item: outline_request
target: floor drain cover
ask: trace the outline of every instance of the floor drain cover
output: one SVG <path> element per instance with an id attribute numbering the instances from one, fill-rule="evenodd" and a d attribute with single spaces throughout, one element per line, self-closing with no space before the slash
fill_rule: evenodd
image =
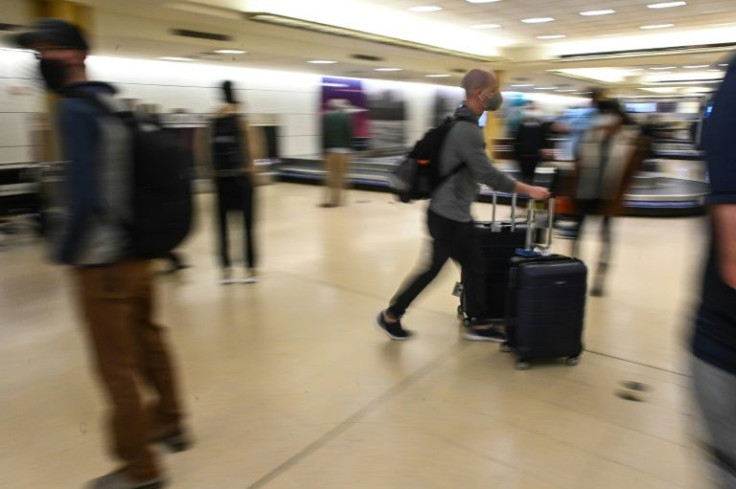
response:
<path id="1" fill-rule="evenodd" d="M 645 392 L 650 390 L 649 386 L 646 386 L 648 385 L 633 381 L 625 381 L 620 384 L 624 387 L 624 388 L 640 392 Z"/>
<path id="2" fill-rule="evenodd" d="M 627 391 L 619 391 L 615 394 L 620 398 L 628 401 L 635 402 L 644 402 L 644 400 L 639 396 L 631 392 Z"/>

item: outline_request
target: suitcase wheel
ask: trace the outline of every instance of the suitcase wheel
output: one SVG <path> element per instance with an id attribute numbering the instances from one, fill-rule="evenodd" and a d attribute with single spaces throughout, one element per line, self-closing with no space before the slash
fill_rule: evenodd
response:
<path id="1" fill-rule="evenodd" d="M 462 305 L 458 305 L 457 310 L 457 315 L 460 319 L 464 318 L 464 309 Z"/>
<path id="2" fill-rule="evenodd" d="M 502 343 L 500 346 L 500 351 L 504 353 L 508 353 L 513 351 L 513 348 L 507 343 Z"/>
<path id="3" fill-rule="evenodd" d="M 516 370 L 521 370 L 519 371 L 527 370 L 531 367 L 530 363 L 528 361 L 522 360 L 518 360 L 515 364 L 515 366 Z"/>
<path id="4" fill-rule="evenodd" d="M 577 356 L 573 357 L 570 357 L 566 359 L 566 362 L 568 366 L 577 366 L 580 362 L 580 358 Z"/>

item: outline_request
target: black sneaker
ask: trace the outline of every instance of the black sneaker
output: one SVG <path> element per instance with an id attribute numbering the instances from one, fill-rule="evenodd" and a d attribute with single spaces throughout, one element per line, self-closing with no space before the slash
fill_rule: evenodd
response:
<path id="1" fill-rule="evenodd" d="M 413 336 L 412 332 L 404 329 L 401 324 L 400 320 L 390 323 L 384 319 L 384 311 L 381 311 L 376 318 L 376 324 L 379 329 L 387 335 L 390 339 L 399 341 L 408 339 Z"/>
<path id="2" fill-rule="evenodd" d="M 472 325 L 467 327 L 463 333 L 463 337 L 468 340 L 475 341 L 489 341 L 502 343 L 506 341 L 507 338 L 505 332 L 497 326 L 487 327 L 474 326 Z"/>

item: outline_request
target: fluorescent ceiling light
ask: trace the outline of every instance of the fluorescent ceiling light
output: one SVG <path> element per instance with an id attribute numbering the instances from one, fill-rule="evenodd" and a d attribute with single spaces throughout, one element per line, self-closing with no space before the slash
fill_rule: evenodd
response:
<path id="1" fill-rule="evenodd" d="M 690 69 L 699 69 L 706 68 L 710 66 L 710 65 L 705 64 L 707 65 L 684 65 L 683 68 Z"/>
<path id="2" fill-rule="evenodd" d="M 543 23 L 554 21 L 556 19 L 549 17 L 539 17 L 537 18 L 530 18 L 522 19 L 521 22 L 530 24 Z"/>
<path id="3" fill-rule="evenodd" d="M 676 81 L 678 82 L 695 80 L 703 82 L 705 80 L 718 80 L 722 77 L 720 73 L 699 72 L 692 72 L 684 73 L 660 73 L 648 75 L 645 79 L 645 82 L 665 82 Z"/>
<path id="4" fill-rule="evenodd" d="M 429 74 L 425 76 L 431 78 L 444 78 L 452 76 L 449 74 Z"/>
<path id="5" fill-rule="evenodd" d="M 184 57 L 165 56 L 163 57 L 159 57 L 160 60 L 169 61 L 185 62 L 189 62 L 194 61 L 193 59 Z"/>
<path id="6" fill-rule="evenodd" d="M 722 63 L 717 65 L 720 67 L 726 67 L 729 65 L 725 63 Z"/>
<path id="7" fill-rule="evenodd" d="M 561 35 L 545 35 L 537 36 L 537 39 L 544 40 L 549 40 L 565 38 L 566 36 L 567 35 L 563 35 L 559 34 Z"/>
<path id="8" fill-rule="evenodd" d="M 666 70 L 678 68 L 675 66 L 666 66 L 664 67 L 650 67 L 651 70 Z"/>
<path id="9" fill-rule="evenodd" d="M 579 90 L 573 89 L 562 89 L 558 90 L 555 91 L 559 92 L 576 92 Z"/>
<path id="10" fill-rule="evenodd" d="M 646 30 L 663 29 L 673 27 L 676 25 L 674 24 L 656 24 L 654 25 L 649 25 L 641 26 L 640 29 Z"/>
<path id="11" fill-rule="evenodd" d="M 494 3 L 499 1 L 501 0 L 466 0 L 467 2 L 476 4 L 489 3 Z"/>
<path id="12" fill-rule="evenodd" d="M 711 72 L 723 73 L 722 72 L 722 70 L 718 69 L 710 69 L 706 71 Z"/>
<path id="13" fill-rule="evenodd" d="M 536 87 L 533 89 L 538 90 L 554 90 L 558 88 L 555 86 L 551 86 L 553 87 Z"/>
<path id="14" fill-rule="evenodd" d="M 687 4 L 687 2 L 683 1 L 674 1 L 670 2 L 666 2 L 651 4 L 647 5 L 648 8 L 653 9 L 660 9 L 669 8 L 688 5 Z"/>
<path id="15" fill-rule="evenodd" d="M 219 50 L 213 51 L 218 54 L 234 54 L 234 55 L 247 53 L 247 51 L 242 50 L 226 49 L 223 49 Z"/>
<path id="16" fill-rule="evenodd" d="M 533 84 L 513 84 L 509 86 L 518 88 L 525 87 L 532 87 L 535 85 Z"/>
<path id="17" fill-rule="evenodd" d="M 333 64 L 337 63 L 337 61 L 329 60 L 309 60 L 308 63 L 313 64 Z"/>
<path id="18" fill-rule="evenodd" d="M 585 16 L 599 16 L 613 14 L 615 13 L 615 10 L 609 9 L 605 9 L 601 10 L 596 10 L 579 12 L 580 15 Z"/>
<path id="19" fill-rule="evenodd" d="M 442 8 L 437 6 L 418 6 L 416 7 L 412 7 L 408 9 L 412 11 L 414 12 L 423 13 L 425 13 L 434 12 L 442 10 Z"/>
<path id="20" fill-rule="evenodd" d="M 374 69 L 374 71 L 389 72 L 397 71 L 401 71 L 404 69 L 398 68 L 384 67 L 386 68 L 378 68 Z"/>
<path id="21" fill-rule="evenodd" d="M 600 68 L 573 68 L 569 69 L 551 70 L 555 73 L 566 75 L 573 78 L 581 78 L 598 82 L 615 83 L 620 83 L 625 81 L 631 74 L 626 68 L 608 67 L 602 67 Z"/>
<path id="22" fill-rule="evenodd" d="M 477 24 L 470 27 L 473 29 L 494 29 L 499 28 L 502 26 L 498 24 Z"/>

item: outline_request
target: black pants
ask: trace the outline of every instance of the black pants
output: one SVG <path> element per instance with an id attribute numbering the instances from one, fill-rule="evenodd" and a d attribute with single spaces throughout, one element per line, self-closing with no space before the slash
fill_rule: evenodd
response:
<path id="1" fill-rule="evenodd" d="M 475 282 L 465 290 L 474 290 L 474 297 L 466 297 L 466 311 L 474 311 L 474 317 L 484 317 L 486 308 L 485 303 L 485 281 L 483 261 L 479 247 L 473 237 L 473 222 L 459 222 L 445 218 L 429 210 L 427 220 L 429 233 L 432 239 L 432 245 L 430 262 L 407 281 L 392 299 L 388 312 L 395 317 L 401 317 L 412 302 L 440 272 L 447 260 L 451 258 L 463 268 L 465 281 Z"/>
<path id="2" fill-rule="evenodd" d="M 220 263 L 223 268 L 229 268 L 231 264 L 229 252 L 228 225 L 228 215 L 231 211 L 241 213 L 243 218 L 243 257 L 248 268 L 256 268 L 256 253 L 253 234 L 254 216 L 254 188 L 250 179 L 246 176 L 237 177 L 217 178 L 216 182 L 218 202 L 217 209 L 217 217 L 219 236 Z"/>

